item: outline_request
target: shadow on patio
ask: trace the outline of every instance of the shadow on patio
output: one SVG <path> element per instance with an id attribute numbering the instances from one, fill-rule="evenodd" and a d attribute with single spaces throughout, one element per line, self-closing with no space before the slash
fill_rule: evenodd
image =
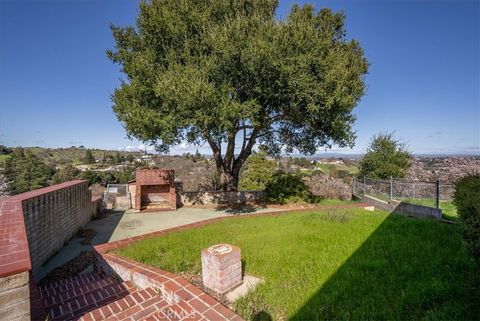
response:
<path id="1" fill-rule="evenodd" d="M 58 252 L 47 260 L 41 267 L 35 277 L 37 281 L 47 282 L 54 279 L 70 277 L 80 272 L 84 266 L 88 266 L 87 261 L 91 261 L 91 256 L 89 253 L 93 246 L 109 242 L 113 234 L 125 213 L 125 211 L 117 211 L 110 214 L 103 218 L 93 220 L 86 224 L 82 229 L 92 229 L 96 232 L 94 236 L 89 242 L 89 244 L 84 244 L 83 239 L 76 234 L 69 240 L 65 244 Z M 64 266 L 67 262 L 69 266 L 74 266 L 75 268 Z"/>

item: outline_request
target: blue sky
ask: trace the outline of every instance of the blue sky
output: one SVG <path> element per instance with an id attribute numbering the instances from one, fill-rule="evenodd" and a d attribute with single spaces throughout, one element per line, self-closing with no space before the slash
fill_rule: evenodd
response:
<path id="1" fill-rule="evenodd" d="M 370 71 L 366 79 L 368 87 L 367 93 L 354 111 L 357 117 L 355 128 L 358 136 L 355 148 L 344 152 L 363 152 L 373 134 L 386 131 L 395 131 L 398 138 L 407 142 L 410 150 L 416 153 L 480 152 L 480 50 L 480 2 L 456 0 L 449 1 L 329 0 L 323 1 L 281 1 L 277 14 L 280 18 L 285 17 L 292 3 L 313 3 L 316 8 L 329 7 L 336 11 L 343 10 L 347 17 L 346 24 L 348 36 L 360 41 L 371 64 Z M 114 45 L 108 23 L 125 25 L 134 23 L 137 11 L 137 0 L 88 0 L 10 1 L 0 0 L 0 144 L 15 146 L 67 147 L 72 145 L 114 149 L 140 146 L 140 142 L 127 140 L 125 132 L 111 110 L 110 94 L 119 83 L 120 69 L 106 58 L 105 51 Z M 193 151 L 197 148 L 184 145 L 173 148 L 172 152 Z M 199 149 L 205 153 L 209 151 L 207 147 Z"/>

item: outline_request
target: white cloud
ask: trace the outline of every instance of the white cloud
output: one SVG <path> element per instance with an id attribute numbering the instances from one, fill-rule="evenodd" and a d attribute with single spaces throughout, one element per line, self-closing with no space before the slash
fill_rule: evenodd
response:
<path id="1" fill-rule="evenodd" d="M 141 144 L 136 148 L 139 150 L 146 151 L 144 150 L 149 151 L 154 151 L 155 149 L 154 147 L 150 145 L 146 145 L 142 143 L 143 144 Z"/>

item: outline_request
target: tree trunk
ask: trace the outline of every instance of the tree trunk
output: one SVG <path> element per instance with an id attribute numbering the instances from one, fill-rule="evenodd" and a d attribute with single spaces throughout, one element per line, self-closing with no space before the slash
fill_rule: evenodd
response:
<path id="1" fill-rule="evenodd" d="M 239 173 L 235 171 L 227 171 L 222 168 L 221 169 L 219 173 L 221 182 L 222 190 L 227 191 L 237 191 L 238 189 L 239 177 Z"/>
<path id="2" fill-rule="evenodd" d="M 252 154 L 252 148 L 255 143 L 259 129 L 255 128 L 248 139 L 244 137 L 243 145 L 239 155 L 236 159 L 234 154 L 235 138 L 235 133 L 229 137 L 229 143 L 226 152 L 225 157 L 222 157 L 220 143 L 216 144 L 212 140 L 209 135 L 206 135 L 208 143 L 212 149 L 216 167 L 216 171 L 220 178 L 220 184 L 223 191 L 237 191 L 238 189 L 240 170 L 248 157 Z"/>

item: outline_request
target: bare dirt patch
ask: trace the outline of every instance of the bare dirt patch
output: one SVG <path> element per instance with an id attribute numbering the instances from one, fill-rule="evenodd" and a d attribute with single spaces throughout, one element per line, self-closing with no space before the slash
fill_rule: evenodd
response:
<path id="1" fill-rule="evenodd" d="M 84 270 L 93 263 L 93 255 L 92 251 L 82 251 L 79 255 L 61 266 L 56 268 L 50 272 L 43 278 L 39 282 L 40 285 L 49 283 L 55 281 L 66 279 L 77 275 Z"/>

